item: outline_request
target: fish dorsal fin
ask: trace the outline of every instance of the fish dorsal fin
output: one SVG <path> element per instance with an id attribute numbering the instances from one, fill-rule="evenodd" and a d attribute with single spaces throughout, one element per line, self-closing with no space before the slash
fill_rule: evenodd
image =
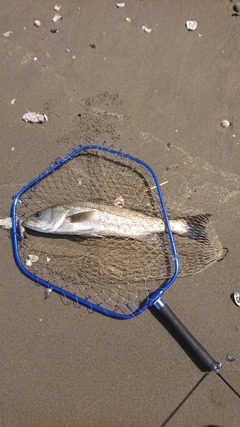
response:
<path id="1" fill-rule="evenodd" d="M 92 211 L 88 211 L 75 214 L 67 216 L 66 218 L 69 222 L 74 223 L 83 222 L 88 220 L 91 219 L 91 218 L 95 212 L 93 209 Z"/>

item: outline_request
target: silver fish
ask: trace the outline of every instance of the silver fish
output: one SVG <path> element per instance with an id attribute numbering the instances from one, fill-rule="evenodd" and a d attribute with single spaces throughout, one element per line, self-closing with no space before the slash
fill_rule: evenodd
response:
<path id="1" fill-rule="evenodd" d="M 74 204 L 56 205 L 42 210 L 29 217 L 23 222 L 23 226 L 39 232 L 45 233 L 79 235 L 85 237 L 93 237 L 114 236 L 123 238 L 146 239 L 155 240 L 157 233 L 163 233 L 166 229 L 165 223 L 161 218 L 148 216 L 140 212 L 117 206 L 111 205 L 107 205 L 91 202 L 83 202 Z M 198 238 L 199 234 L 203 237 L 204 231 L 204 223 L 208 222 L 209 215 L 202 215 L 188 216 L 170 220 L 170 225 L 172 232 L 194 238 Z"/>

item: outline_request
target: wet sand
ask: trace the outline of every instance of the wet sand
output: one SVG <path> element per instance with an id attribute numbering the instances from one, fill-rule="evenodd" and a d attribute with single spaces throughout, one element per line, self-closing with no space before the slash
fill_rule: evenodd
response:
<path id="1" fill-rule="evenodd" d="M 239 33 L 240 17 L 233 16 L 231 1 L 156 1 L 126 0 L 126 7 L 117 9 L 113 0 L 61 2 L 63 19 L 53 24 L 54 2 L 9 1 L 3 0 L 1 10 L 2 21 L 0 41 L 1 69 L 1 169 L 0 176 L 1 218 L 9 215 L 12 198 L 22 187 L 44 170 L 58 157 L 63 156 L 84 142 L 86 136 L 115 147 L 143 159 L 153 167 L 161 182 L 168 181 L 163 189 L 166 202 L 170 208 L 180 212 L 195 210 L 210 213 L 221 242 L 230 251 L 223 261 L 195 276 L 177 280 L 165 295 L 165 300 L 193 334 L 222 365 L 221 374 L 239 391 L 240 371 L 239 309 L 230 298 L 233 292 L 240 291 L 238 261 L 240 256 L 239 235 L 239 207 L 240 197 L 239 152 L 240 124 L 239 87 Z M 133 320 L 119 321 L 66 304 L 54 293 L 45 301 L 43 288 L 34 284 L 18 270 L 13 257 L 9 232 L 0 229 L 1 285 L 2 316 L 1 327 L 1 360 L 0 425 L 4 427 L 146 426 L 189 427 L 217 426 L 232 427 L 240 425 L 239 399 L 215 373 L 204 375 L 163 327 L 148 310 Z M 20 119 L 27 110 L 45 113 L 49 120 L 42 125 L 25 123 Z M 197 19 L 197 31 L 188 32 L 184 22 Z M 221 119 L 228 119 L 234 126 L 225 129 L 221 127 Z M 225 360 L 227 353 L 238 360 L 231 363 Z M 153 29 L 149 35 L 141 29 L 143 25 Z M 42 21 L 40 29 L 33 26 L 36 19 Z M 8 39 L 1 35 L 6 31 L 14 32 Z M 59 29 L 59 34 L 50 33 L 51 28 Z"/>

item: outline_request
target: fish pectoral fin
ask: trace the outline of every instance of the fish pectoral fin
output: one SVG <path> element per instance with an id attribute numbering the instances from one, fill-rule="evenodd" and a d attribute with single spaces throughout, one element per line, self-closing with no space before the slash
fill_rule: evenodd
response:
<path id="1" fill-rule="evenodd" d="M 95 211 L 94 210 L 92 211 L 88 211 L 75 214 L 67 216 L 66 218 L 69 222 L 73 223 L 77 223 L 86 221 L 90 219 L 94 215 Z"/>

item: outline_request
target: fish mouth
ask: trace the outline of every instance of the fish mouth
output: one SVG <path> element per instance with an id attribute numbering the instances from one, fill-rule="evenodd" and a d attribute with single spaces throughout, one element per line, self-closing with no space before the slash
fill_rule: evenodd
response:
<path id="1" fill-rule="evenodd" d="M 22 222 L 22 224 L 24 227 L 31 228 L 36 226 L 36 222 L 34 225 L 34 221 L 29 222 L 29 220 L 26 220 Z"/>
<path id="2" fill-rule="evenodd" d="M 23 221 L 22 225 L 23 227 L 37 231 L 39 231 L 41 229 L 42 232 L 48 232 L 48 231 L 43 229 L 42 227 L 38 225 L 37 221 L 31 220 L 25 220 L 27 221 Z"/>

